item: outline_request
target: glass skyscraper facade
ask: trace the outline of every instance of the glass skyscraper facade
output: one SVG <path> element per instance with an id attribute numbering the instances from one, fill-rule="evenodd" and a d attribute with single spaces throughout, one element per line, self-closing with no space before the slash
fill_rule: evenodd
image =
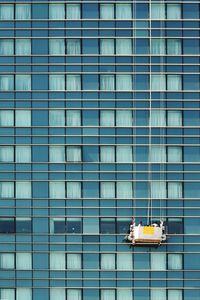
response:
<path id="1" fill-rule="evenodd" d="M 199 70 L 199 1 L 109 1 L 55 1 L 15 1 L 1 0 L 0 5 L 0 300 L 200 300 L 200 166 L 199 129 L 200 125 L 199 96 L 200 85 Z M 123 241 L 133 215 L 137 223 L 164 220 L 169 238 L 159 247 L 131 247 Z"/>

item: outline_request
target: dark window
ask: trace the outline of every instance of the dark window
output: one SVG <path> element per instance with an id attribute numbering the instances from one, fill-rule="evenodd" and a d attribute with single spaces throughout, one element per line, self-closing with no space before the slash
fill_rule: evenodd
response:
<path id="1" fill-rule="evenodd" d="M 167 226 L 167 230 L 169 234 L 182 234 L 183 232 L 183 224 L 182 219 L 178 219 L 177 217 L 177 219 L 173 218 L 175 219 L 171 218 L 173 219 L 168 219 Z"/>
<path id="2" fill-rule="evenodd" d="M 54 233 L 65 233 L 65 220 L 61 220 L 63 219 L 59 220 L 54 220 Z"/>
<path id="3" fill-rule="evenodd" d="M 14 233 L 15 231 L 15 225 L 14 218 L 0 218 L 0 233 Z"/>
<path id="4" fill-rule="evenodd" d="M 119 234 L 123 233 L 127 233 L 129 229 L 131 221 L 132 220 L 128 219 L 123 218 L 125 219 L 121 218 L 123 219 L 118 219 L 117 222 L 117 233 Z"/>
<path id="5" fill-rule="evenodd" d="M 112 233 L 111 234 L 115 233 L 115 219 L 113 218 L 101 218 L 100 227 L 101 233 L 106 234 Z"/>
<path id="6" fill-rule="evenodd" d="M 16 221 L 16 232 L 19 233 L 30 233 L 32 231 L 31 228 L 32 227 L 31 224 L 31 219 L 29 218 L 17 218 Z"/>
<path id="7" fill-rule="evenodd" d="M 80 233 L 82 232 L 81 219 L 79 218 L 68 218 L 67 221 L 67 233 Z"/>

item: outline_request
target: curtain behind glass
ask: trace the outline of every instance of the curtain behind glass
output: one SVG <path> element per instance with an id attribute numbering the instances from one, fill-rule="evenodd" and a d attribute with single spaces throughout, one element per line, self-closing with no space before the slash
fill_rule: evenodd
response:
<path id="1" fill-rule="evenodd" d="M 121 126 L 123 127 L 130 126 L 134 125 L 131 123 L 133 123 L 132 118 L 132 111 L 124 110 L 120 110 L 116 111 L 116 126 Z"/>
<path id="2" fill-rule="evenodd" d="M 116 75 L 116 90 L 132 90 L 132 75 Z"/>
<path id="3" fill-rule="evenodd" d="M 55 270 L 65 270 L 66 268 L 65 253 L 62 253 L 57 252 L 53 253 L 50 253 L 50 269 Z"/>
<path id="4" fill-rule="evenodd" d="M 181 270 L 182 268 L 182 254 L 168 254 L 168 269 L 173 270 Z"/>
<path id="5" fill-rule="evenodd" d="M 133 300 L 132 291 L 131 289 L 123 289 L 125 290 L 121 289 L 122 290 L 118 289 L 117 292 L 117 300 Z M 153 300 L 155 300 L 154 298 Z"/>
<path id="6" fill-rule="evenodd" d="M 60 20 L 65 19 L 65 4 L 49 4 L 49 19 Z"/>
<path id="7" fill-rule="evenodd" d="M 81 46 L 80 39 L 67 39 L 66 44 L 67 42 L 67 54 L 74 55 L 76 55 L 81 53 Z"/>
<path id="8" fill-rule="evenodd" d="M 81 17 L 81 15 L 80 4 L 67 4 L 66 7 L 66 15 L 67 19 L 80 19 Z"/>
<path id="9" fill-rule="evenodd" d="M 31 40 L 29 39 L 16 39 L 15 42 L 15 54 L 18 55 L 31 55 Z"/>
<path id="10" fill-rule="evenodd" d="M 31 161 L 31 146 L 16 146 L 15 151 L 15 161 L 18 163 L 30 163 Z"/>
<path id="11" fill-rule="evenodd" d="M 66 112 L 66 122 L 67 126 L 81 126 L 81 114 L 80 110 L 69 110 L 67 111 Z"/>
<path id="12" fill-rule="evenodd" d="M 102 252 L 101 257 L 101 269 L 106 270 L 114 270 L 115 268 L 115 254 L 103 254 Z"/>
<path id="13" fill-rule="evenodd" d="M 50 288 L 50 300 L 66 300 L 66 292 L 65 288 Z"/>
<path id="14" fill-rule="evenodd" d="M 13 126 L 14 124 L 14 112 L 11 110 L 1 110 L 0 113 L 0 126 Z"/>
<path id="15" fill-rule="evenodd" d="M 166 300 L 166 290 L 164 289 L 151 289 L 151 299 L 154 300 Z"/>
<path id="16" fill-rule="evenodd" d="M 1 146 L 0 149 L 0 161 L 3 162 L 13 162 L 14 160 L 14 147 L 12 146 Z"/>
<path id="17" fill-rule="evenodd" d="M 23 198 L 23 199 L 27 198 L 31 198 L 31 193 L 32 195 L 31 188 L 31 182 L 22 181 L 18 181 L 17 183 L 16 181 L 16 198 Z"/>
<path id="18" fill-rule="evenodd" d="M 65 55 L 65 40 L 63 39 L 50 39 L 49 42 L 49 54 L 52 55 Z"/>
<path id="19" fill-rule="evenodd" d="M 100 161 L 103 162 L 115 162 L 115 147 L 111 146 L 101 146 L 100 151 Z"/>
<path id="20" fill-rule="evenodd" d="M 149 161 L 155 163 L 161 163 L 166 162 L 166 147 L 161 145 L 151 145 L 149 148 Z"/>
<path id="21" fill-rule="evenodd" d="M 67 182 L 67 197 L 70 198 L 81 198 L 81 182 Z"/>
<path id="22" fill-rule="evenodd" d="M 65 90 L 65 75 L 49 75 L 49 89 L 52 90 Z"/>
<path id="23" fill-rule="evenodd" d="M 164 75 L 151 75 L 151 89 L 154 90 L 166 90 L 166 76 Z"/>
<path id="24" fill-rule="evenodd" d="M 167 54 L 172 55 L 180 55 L 182 52 L 181 39 L 168 39 L 167 42 Z"/>
<path id="25" fill-rule="evenodd" d="M 182 126 L 182 112 L 180 111 L 168 111 L 168 126 L 178 126 L 176 127 Z"/>
<path id="26" fill-rule="evenodd" d="M 166 126 L 166 112 L 163 110 L 151 110 L 150 113 L 150 126 L 157 126 L 161 127 L 162 126 Z"/>
<path id="27" fill-rule="evenodd" d="M 11 39 L 1 39 L 0 42 L 0 55 L 13 55 L 14 53 L 14 41 Z"/>
<path id="28" fill-rule="evenodd" d="M 132 19 L 132 4 L 116 4 L 116 19 Z"/>
<path id="29" fill-rule="evenodd" d="M 133 258 L 132 253 L 119 253 L 121 254 L 117 254 L 117 269 L 120 270 L 132 270 L 133 268 Z"/>
<path id="30" fill-rule="evenodd" d="M 1 254 L 0 255 L 0 265 L 2 269 L 13 269 L 15 268 L 14 259 L 14 254 L 7 253 L 3 253 Z"/>
<path id="31" fill-rule="evenodd" d="M 168 300 L 182 300 L 182 290 L 168 290 Z"/>
<path id="32" fill-rule="evenodd" d="M 181 162 L 182 160 L 182 147 L 173 147 L 175 146 L 171 147 L 169 145 L 168 150 L 168 162 Z"/>
<path id="33" fill-rule="evenodd" d="M 114 4 L 100 4 L 100 18 L 103 19 L 114 19 Z"/>
<path id="34" fill-rule="evenodd" d="M 151 4 L 151 19 L 165 19 L 165 4 Z"/>
<path id="35" fill-rule="evenodd" d="M 81 160 L 81 147 L 77 146 L 67 146 L 66 152 L 67 156 L 67 161 L 76 162 L 80 162 Z"/>
<path id="36" fill-rule="evenodd" d="M 18 90 L 31 90 L 31 75 L 16 75 L 15 80 L 15 89 Z"/>
<path id="37" fill-rule="evenodd" d="M 152 39 L 151 42 L 151 54 L 155 55 L 159 54 L 157 55 L 164 54 L 162 55 L 166 54 L 165 40 L 163 39 Z"/>
<path id="38" fill-rule="evenodd" d="M 14 196 L 14 183 L 12 182 L 0 182 L 0 197 L 3 198 L 13 198 Z"/>
<path id="39" fill-rule="evenodd" d="M 49 113 L 49 125 L 52 126 L 65 126 L 65 111 L 63 110 L 50 110 Z"/>
<path id="40" fill-rule="evenodd" d="M 100 126 L 106 126 L 110 127 L 111 126 L 115 126 L 115 116 L 114 111 L 108 110 L 108 111 L 106 110 L 104 111 L 100 111 Z"/>
<path id="41" fill-rule="evenodd" d="M 7 289 L 1 288 L 0 292 L 1 298 L 1 299 L 8 300 L 15 300 L 15 290 L 13 289 Z M 23 300 L 25 299 L 20 299 Z"/>
<path id="42" fill-rule="evenodd" d="M 0 4 L 0 20 L 10 20 L 14 19 L 14 5 L 12 4 Z"/>
<path id="43" fill-rule="evenodd" d="M 32 292 L 31 288 L 17 288 L 16 291 L 16 300 L 32 300 Z"/>
<path id="44" fill-rule="evenodd" d="M 133 198 L 133 189 L 132 182 L 117 182 L 117 198 L 123 198 L 121 199 L 129 198 Z"/>
<path id="45" fill-rule="evenodd" d="M 32 268 L 32 254 L 30 253 L 16 253 L 16 269 L 19 270 L 31 270 Z"/>
<path id="46" fill-rule="evenodd" d="M 29 110 L 15 110 L 15 125 L 21 127 L 30 127 L 31 125 L 31 111 Z"/>
<path id="47" fill-rule="evenodd" d="M 153 181 L 150 183 L 151 189 L 151 197 L 154 198 L 158 198 L 162 199 L 167 197 L 166 188 L 166 182 Z"/>
<path id="48" fill-rule="evenodd" d="M 167 4 L 167 19 L 181 19 L 181 5 L 179 4 Z"/>
<path id="49" fill-rule="evenodd" d="M 116 161 L 119 162 L 132 162 L 133 160 L 132 146 L 117 146 L 116 149 Z"/>
<path id="50" fill-rule="evenodd" d="M 101 39 L 100 42 L 100 54 L 105 55 L 109 55 L 114 54 L 114 39 Z"/>
<path id="51" fill-rule="evenodd" d="M 168 198 L 182 198 L 182 183 L 180 182 L 169 182 L 168 185 Z"/>
<path id="52" fill-rule="evenodd" d="M 115 183 L 113 182 L 102 182 L 100 183 L 101 191 L 101 198 L 115 198 Z"/>
<path id="53" fill-rule="evenodd" d="M 123 38 L 124 39 L 119 38 L 117 39 L 116 40 L 116 54 L 121 55 L 127 55 L 132 54 L 132 41 L 131 39 Z"/>
<path id="54" fill-rule="evenodd" d="M 50 146 L 49 149 L 49 161 L 52 162 L 65 162 L 65 147 L 63 146 Z"/>
<path id="55" fill-rule="evenodd" d="M 31 4 L 16 4 L 15 7 L 15 18 L 19 20 L 24 20 L 31 19 Z"/>
<path id="56" fill-rule="evenodd" d="M 132 54 L 132 40 L 130 39 L 116 39 L 116 54 L 117 54 L 121 55 Z"/>
<path id="57" fill-rule="evenodd" d="M 64 181 L 60 181 L 58 182 L 49 182 L 49 192 L 50 198 L 60 199 L 64 199 L 65 197 L 65 183 Z"/>
<path id="58" fill-rule="evenodd" d="M 177 91 L 182 89 L 182 79 L 181 75 L 167 75 L 167 89 L 169 90 L 173 90 Z"/>
<path id="59" fill-rule="evenodd" d="M 166 254 L 164 253 L 151 253 L 151 270 L 155 270 L 159 271 L 160 270 L 166 270 Z"/>
<path id="60" fill-rule="evenodd" d="M 111 290 L 105 289 L 106 290 L 101 290 L 101 300 L 115 300 L 115 290 Z"/>
<path id="61" fill-rule="evenodd" d="M 81 263 L 81 254 L 76 254 L 72 253 L 74 254 L 67 254 L 67 269 L 74 270 L 80 270 L 82 268 Z"/>
<path id="62" fill-rule="evenodd" d="M 12 75 L 1 75 L 0 78 L 0 90 L 14 90 L 14 76 Z"/>
<path id="63" fill-rule="evenodd" d="M 115 80 L 114 75 L 100 75 L 100 89 L 103 90 L 114 90 L 115 88 Z"/>
<path id="64" fill-rule="evenodd" d="M 80 75 L 68 75 L 66 76 L 67 84 L 67 90 L 81 90 L 81 79 Z"/>
<path id="65" fill-rule="evenodd" d="M 67 299 L 70 300 L 81 300 L 81 290 L 77 289 L 68 289 L 67 292 Z"/>

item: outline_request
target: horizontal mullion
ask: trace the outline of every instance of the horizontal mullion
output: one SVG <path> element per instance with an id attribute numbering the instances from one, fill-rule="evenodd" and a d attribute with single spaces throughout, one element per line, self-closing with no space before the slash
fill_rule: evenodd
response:
<path id="1" fill-rule="evenodd" d="M 89 71 L 83 71 L 71 72 L 67 71 L 61 72 L 51 72 L 53 71 L 45 72 L 21 72 L 18 71 L 14 72 L 0 72 L 0 75 L 72 75 L 70 74 L 77 75 L 128 75 L 141 75 L 141 74 L 153 76 L 154 75 L 193 75 L 200 74 L 200 72 L 184 72 L 176 71 L 178 72 L 172 71 L 156 71 L 152 72 L 148 71 L 144 72 L 134 71 L 119 71 L 121 72 L 113 71 L 107 72 L 97 71 L 93 72 Z M 149 90 L 157 92 L 161 91 L 162 92 L 170 92 L 172 91 L 176 92 L 180 92 L 185 91 L 184 89 L 178 90 L 157 90 L 149 89 Z M 119 89 L 112 90 L 108 90 L 98 89 L 100 90 L 98 91 L 106 92 L 110 92 L 114 91 L 119 92 L 125 92 L 129 91 L 131 92 L 133 90 L 117 90 Z M 63 92 L 66 90 L 50 90 L 48 91 L 57 92 Z M 31 91 L 29 90 L 14 90 L 22 92 L 21 91 L 25 92 L 26 91 Z M 94 92 L 99 90 L 90 90 L 90 91 Z M 65 91 L 69 92 L 72 90 L 67 90 Z M 83 91 L 89 91 L 87 90 L 80 90 Z M 195 91 L 200 91 L 200 90 L 192 90 Z M 153 66 L 150 63 L 149 66 Z M 133 83 L 134 85 L 134 81 L 133 79 Z M 73 90 L 71 91 L 75 91 L 77 90 Z M 38 90 L 33 90 L 36 91 Z M 140 91 L 142 90 L 137 90 Z"/>
<path id="2" fill-rule="evenodd" d="M 142 146 L 157 145 L 176 146 L 199 146 L 199 144 L 171 144 L 173 143 L 167 144 L 130 144 L 131 143 L 125 144 L 112 144 L 114 143 L 99 144 L 95 143 L 91 144 L 84 144 L 76 143 L 76 146 L 121 146 Z M 29 144 L 31 143 L 23 144 L 25 143 L 14 144 L 10 144 L 4 143 L 6 144 L 0 144 L 0 146 L 38 146 L 73 146 L 74 144 L 63 143 L 65 144 L 58 143 L 56 144 L 48 143 L 43 143 L 41 144 L 37 143 Z M 188 164 L 196 164 L 200 163 L 200 162 L 188 162 Z M 83 162 L 86 163 L 100 163 L 98 162 Z M 141 164 L 143 163 L 145 164 L 149 162 L 140 162 Z M 76 162 L 70 162 L 74 164 Z M 41 162 L 36 162 L 39 163 L 43 163 Z M 77 162 L 80 163 L 82 162 Z M 45 163 L 47 163 L 46 161 Z M 129 161 L 128 163 L 130 163 Z M 135 163 L 134 161 L 133 163 Z M 185 161 L 184 163 L 186 163 Z"/>
<path id="3" fill-rule="evenodd" d="M 85 92 L 92 93 L 137 93 L 145 93 L 143 92 L 150 93 L 169 93 L 200 93 L 200 90 L 153 90 L 149 89 L 145 90 L 133 90 L 135 89 L 129 90 L 84 90 L 52 90 L 46 89 L 48 90 L 0 90 L 0 93 L 15 93 L 13 94 L 20 93 L 65 93 L 87 93 Z M 65 99 L 64 99 L 61 101 L 69 101 Z M 129 99 L 129 101 L 133 101 L 133 99 Z M 122 101 L 122 99 L 118 100 L 121 101 Z M 73 74 L 77 74 L 79 73 L 75 73 Z M 177 101 L 179 100 L 180 103 L 180 101 L 178 98 Z M 102 73 L 105 74 L 106 76 L 106 73 Z M 51 75 L 53 75 L 52 72 Z M 57 98 L 56 101 L 58 101 Z M 75 99 L 71 100 L 74 101 L 74 100 Z"/>
<path id="4" fill-rule="evenodd" d="M 126 103 L 127 102 L 131 102 L 133 105 L 134 110 L 134 103 L 137 102 L 141 103 L 141 101 L 143 101 L 149 104 L 149 100 L 145 99 L 129 99 L 123 98 L 123 100 L 121 99 L 102 99 L 98 98 L 94 99 L 72 99 L 72 100 L 64 98 L 60 99 L 56 98 L 57 99 L 18 99 L 14 98 L 12 99 L 6 99 L 6 102 L 25 102 L 29 101 L 40 102 L 42 101 L 47 102 L 54 102 L 55 100 L 56 104 L 58 101 L 69 102 L 79 101 L 82 102 L 86 101 L 87 102 L 98 101 L 102 103 L 105 102 L 120 102 L 122 101 Z M 151 99 L 151 102 L 160 102 L 164 107 L 164 101 L 168 103 L 170 102 L 174 103 L 174 101 L 180 102 L 180 99 L 163 99 L 166 97 L 163 97 L 159 99 Z M 184 102 L 192 104 L 192 102 L 198 102 L 199 104 L 199 99 L 191 99 L 192 97 L 188 100 L 182 99 L 181 102 L 185 103 Z M 178 110 L 182 108 L 179 108 L 170 107 L 167 109 L 172 110 Z M 54 107 L 50 108 L 51 107 L 45 109 L 61 109 L 60 107 L 58 108 Z M 10 107 L 6 108 L 4 107 L 0 109 L 14 109 Z M 0 102 L 5 102 L 5 100 L 0 98 Z M 196 108 L 187 108 L 190 110 L 196 110 Z M 158 107 L 154 109 L 162 109 L 162 107 Z M 81 108 L 72 108 L 75 109 L 83 109 Z M 38 91 L 31 92 L 33 94 Z M 138 108 L 138 110 L 142 109 L 144 108 Z M 1 96 L 1 92 L 0 90 L 0 94 Z M 41 108 L 39 109 L 43 109 L 45 108 Z M 29 109 L 31 108 L 26 108 Z M 61 108 L 64 109 L 66 108 Z"/>
<path id="5" fill-rule="evenodd" d="M 42 171 L 22 170 L 18 171 L 14 170 L 13 171 L 7 170 L 9 171 L 5 170 L 4 171 L 0 171 L 0 175 L 2 173 L 10 173 L 15 174 L 15 173 L 19 174 L 24 173 L 28 174 L 31 173 L 31 174 L 38 173 L 61 173 L 70 174 L 77 173 L 77 171 L 60 170 Z M 119 174 L 132 174 L 133 176 L 137 174 L 149 174 L 149 171 L 133 171 L 135 170 L 127 171 L 119 171 L 115 170 L 114 173 Z M 113 174 L 113 171 L 104 171 L 98 170 L 96 171 L 78 171 L 80 175 L 83 174 L 93 173 L 96 174 Z M 175 174 L 180 173 L 180 171 L 171 171 L 159 170 L 155 171 L 151 170 L 152 175 L 153 174 Z M 30 165 L 39 164 L 41 163 L 33 162 L 28 163 L 10 162 L 4 163 L 0 162 L 0 164 L 7 164 L 11 165 L 12 164 L 17 165 Z M 181 173 L 186 175 L 189 174 L 200 174 L 200 171 L 181 171 Z M 167 162 L 166 165 L 170 164 L 175 165 L 184 165 L 184 162 L 179 162 L 173 163 Z M 139 164 L 144 164 L 146 163 L 137 162 L 134 162 L 130 163 L 121 163 L 124 164 L 135 165 Z M 68 165 L 68 162 L 59 163 L 47 162 L 48 165 L 54 164 L 63 164 Z M 154 165 L 154 164 L 158 165 L 159 164 L 163 166 L 163 163 L 150 163 L 148 162 L 145 164 L 150 165 L 148 164 Z M 110 164 L 122 164 L 119 162 L 117 163 L 107 163 Z M 192 162 L 194 163 L 189 163 L 196 166 L 196 162 Z M 102 164 L 108 164 L 104 162 L 102 162 L 99 163 Z M 99 164 L 98 162 L 95 164 Z M 82 165 L 84 164 L 86 163 L 82 163 Z M 42 163 L 45 164 L 45 162 Z"/>
<path id="6" fill-rule="evenodd" d="M 163 104 L 163 99 L 160 99 L 161 103 L 163 106 L 159 107 L 152 108 L 152 107 L 131 107 L 125 108 L 127 107 L 104 107 L 77 107 L 79 108 L 73 107 L 49 107 L 45 108 L 45 107 L 40 108 L 36 107 L 4 107 L 0 108 L 1 111 L 6 110 L 16 111 L 30 110 L 34 111 L 36 110 L 43 111 L 62 110 L 60 111 L 78 110 L 85 111 L 89 110 L 102 111 L 100 110 L 107 111 L 126 111 L 128 110 L 133 112 L 138 110 L 141 111 L 141 110 L 150 112 L 153 110 L 159 111 L 162 110 L 166 111 L 166 112 L 171 110 L 176 111 L 200 111 L 200 108 L 198 107 L 185 108 L 181 107 L 177 108 L 176 107 L 172 108 L 167 107 L 169 108 L 164 107 L 165 103 L 164 102 Z M 25 127 L 28 128 L 36 128 L 40 127 L 59 128 L 66 127 L 70 128 L 72 127 L 81 128 L 85 127 L 88 128 L 93 127 L 91 128 L 97 127 L 106 128 L 106 126 L 84 125 L 78 126 L 53 126 L 49 125 L 45 126 L 37 126 L 33 125 L 35 126 Z M 134 126 L 136 125 L 132 126 L 118 126 L 116 127 L 124 127 L 122 128 L 131 127 L 141 127 L 145 128 L 150 126 L 151 127 L 162 127 L 167 128 L 167 127 L 171 128 L 173 127 L 167 126 L 155 126 L 147 125 L 145 126 L 140 125 Z M 68 102 L 68 99 L 57 99 L 53 101 L 63 101 Z M 21 126 L 0 126 L 3 127 L 10 127 L 8 128 L 17 127 L 23 127 Z M 185 125 L 181 127 L 193 127 L 198 128 L 198 126 L 189 126 Z M 102 99 L 92 99 L 90 100 L 94 101 L 98 100 L 101 103 Z M 134 104 L 135 99 L 128 100 Z M 107 127 L 111 128 L 115 128 L 116 126 L 107 126 Z M 174 101 L 181 101 L 178 99 L 174 99 L 176 100 L 171 100 Z M 72 100 L 75 101 L 81 101 L 78 99 Z M 29 100 L 31 99 L 27 99 L 26 101 L 31 101 Z M 191 103 L 192 99 L 188 101 Z M 41 102 L 44 99 L 40 99 Z M 34 99 L 30 100 L 35 101 L 35 99 Z M 166 102 L 168 102 L 167 98 L 166 101 L 164 100 Z M 159 101 L 158 99 L 154 101 Z M 18 101 L 17 99 L 14 101 Z M 80 99 L 83 100 L 85 99 Z M 124 103 L 124 98 L 123 101 Z"/>
<path id="7" fill-rule="evenodd" d="M 146 134 L 147 135 L 135 134 L 97 134 L 89 135 L 86 133 L 84 134 L 80 134 L 74 135 L 76 134 L 71 135 L 67 134 L 8 134 L 0 135 L 0 137 L 8 137 L 12 138 L 23 137 L 39 137 L 37 138 L 44 137 L 49 137 L 53 138 L 58 137 L 67 137 L 65 138 L 74 137 L 83 137 L 81 138 L 88 137 L 95 137 L 97 138 L 106 137 L 123 138 L 121 137 L 138 138 L 185 138 L 199 138 L 199 135 L 195 135 L 175 134 L 174 135 L 170 134 L 160 134 L 156 135 L 150 134 L 152 135 Z M 150 142 L 149 144 L 158 145 L 162 144 L 163 145 L 169 145 L 163 142 L 158 144 L 156 143 Z M 183 129 L 183 127 L 178 128 L 181 129 Z M 172 129 L 176 128 L 177 127 L 173 127 Z M 95 144 L 91 144 L 89 145 L 93 145 Z M 127 142 L 126 144 L 123 145 L 127 145 Z M 192 145 L 194 144 L 189 144 Z"/>
<path id="8" fill-rule="evenodd" d="M 35 206 L 30 205 L 29 208 L 32 209 L 65 209 L 70 211 L 72 209 L 82 209 L 86 207 L 80 206 L 72 206 L 68 207 L 64 206 L 53 206 L 53 207 L 48 204 L 47 206 L 39 206 L 33 205 Z M 199 211 L 200 207 L 199 206 L 193 207 L 185 206 L 179 207 L 181 206 L 162 206 L 162 209 L 172 210 L 176 209 L 183 210 L 183 211 L 189 209 L 194 210 L 198 209 Z M 118 207 L 116 206 L 106 206 L 106 208 L 101 206 L 87 206 L 87 209 L 111 209 L 115 210 L 120 209 L 126 209 L 131 207 L 123 206 Z M 1 210 L 3 208 L 22 209 L 27 210 L 27 207 L 21 206 L 20 205 L 14 206 L 16 205 L 10 206 L 11 205 L 8 206 L 4 205 L 6 206 L 1 206 Z M 135 206 L 136 209 L 147 209 L 147 207 L 141 206 Z M 130 216 L 117 216 L 117 218 L 128 218 L 129 220 Z M 180 216 L 173 216 L 169 215 L 166 217 L 171 218 L 177 218 Z M 152 206 L 153 209 L 160 209 L 160 206 Z M 99 217 L 103 218 L 107 218 L 107 216 L 102 216 L 102 215 Z M 51 217 L 55 217 L 51 215 L 48 215 L 48 217 L 53 218 Z M 113 216 L 108 216 L 108 218 L 113 218 Z M 70 217 L 65 214 L 64 218 L 65 217 Z M 45 214 L 44 217 L 47 217 Z"/>

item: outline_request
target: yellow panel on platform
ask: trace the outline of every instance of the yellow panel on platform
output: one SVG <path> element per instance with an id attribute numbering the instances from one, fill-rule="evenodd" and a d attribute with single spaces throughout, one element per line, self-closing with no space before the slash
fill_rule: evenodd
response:
<path id="1" fill-rule="evenodd" d="M 150 226 L 144 226 L 143 231 L 144 234 L 154 234 L 154 227 Z"/>

